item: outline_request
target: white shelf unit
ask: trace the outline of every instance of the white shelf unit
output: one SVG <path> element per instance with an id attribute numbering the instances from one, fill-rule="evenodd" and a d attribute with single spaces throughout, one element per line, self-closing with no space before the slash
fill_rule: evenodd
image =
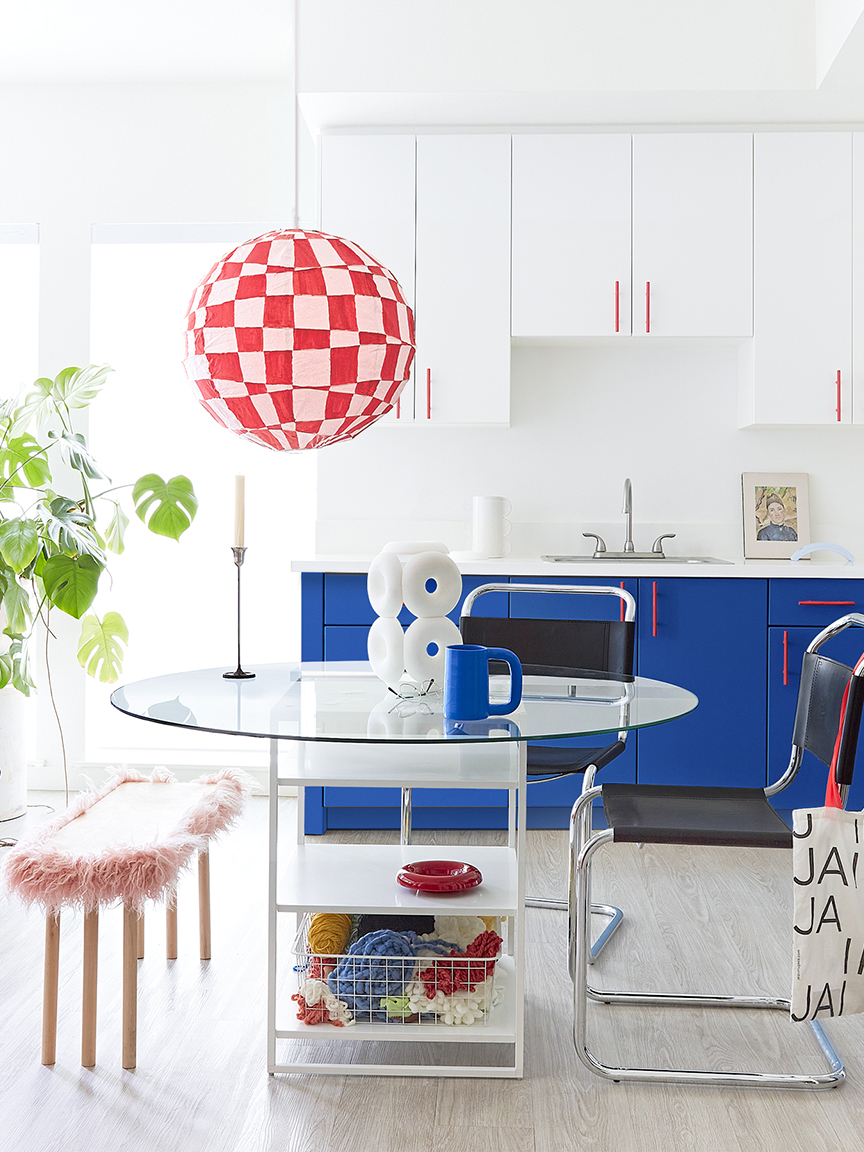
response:
<path id="1" fill-rule="evenodd" d="M 524 859 L 516 827 L 525 828 L 525 744 L 504 741 L 473 744 L 431 740 L 423 744 L 312 742 L 272 739 L 270 754 L 268 1033 L 268 1072 L 352 1075 L 521 1078 L 523 1067 L 524 939 Z M 506 954 L 497 962 L 495 984 L 502 992 L 485 1023 L 466 1026 L 438 1024 L 359 1024 L 349 1027 L 298 1024 L 291 996 L 298 988 L 291 960 L 284 959 L 287 922 L 311 912 L 486 916 L 506 917 Z M 303 788 L 346 785 L 376 787 L 397 785 L 508 789 L 509 825 L 507 844 L 499 847 L 437 844 L 432 848 L 419 845 L 306 843 L 303 831 Z M 369 1063 L 357 1058 L 357 1043 L 401 1043 L 415 1041 L 421 1054 L 432 1044 L 509 1046 L 513 1059 L 499 1063 Z M 441 859 L 469 859 L 483 874 L 483 884 L 466 892 L 447 894 L 419 893 L 397 884 L 396 874 L 404 864 L 431 856 Z M 290 846 L 279 821 L 278 787 L 298 787 L 296 831 Z M 321 1045 L 327 1057 L 340 1047 L 344 1059 L 305 1059 L 311 1043 Z"/>

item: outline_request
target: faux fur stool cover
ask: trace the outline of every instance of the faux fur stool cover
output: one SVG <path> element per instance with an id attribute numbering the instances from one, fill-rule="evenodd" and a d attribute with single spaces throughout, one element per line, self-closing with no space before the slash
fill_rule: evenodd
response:
<path id="1" fill-rule="evenodd" d="M 4 863 L 3 873 L 7 887 L 28 904 L 37 905 L 47 913 L 55 913 L 65 906 L 78 906 L 88 911 L 118 901 L 140 909 L 145 900 L 164 897 L 176 888 L 179 872 L 187 866 L 196 851 L 205 851 L 210 838 L 234 824 L 255 782 L 244 772 L 232 768 L 182 784 L 167 770 L 157 767 L 149 778 L 130 768 L 119 769 L 100 790 L 82 792 L 64 813 L 44 825 L 10 851 Z"/>

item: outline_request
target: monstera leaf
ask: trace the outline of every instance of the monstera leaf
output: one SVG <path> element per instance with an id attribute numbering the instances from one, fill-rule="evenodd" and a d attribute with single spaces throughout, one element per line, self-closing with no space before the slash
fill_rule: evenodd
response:
<path id="1" fill-rule="evenodd" d="M 69 409 L 86 407 L 95 399 L 112 369 L 104 365 L 90 365 L 84 368 L 68 367 L 62 370 L 54 380 L 46 377 L 37 379 L 27 392 L 23 402 L 14 414 L 12 428 L 13 434 L 33 423 L 39 424 L 61 407 Z"/>
<path id="2" fill-rule="evenodd" d="M 10 488 L 16 485 L 40 488 L 51 481 L 51 473 L 44 451 L 30 434 L 26 433 L 20 436 L 9 439 L 0 451 L 0 477 Z"/>
<path id="3" fill-rule="evenodd" d="M 15 573 L 10 569 L 1 569 L 0 574 L 0 591 L 2 591 L 2 602 L 7 624 L 8 633 L 23 634 L 27 629 L 32 618 L 32 611 L 28 592 L 18 581 Z"/>
<path id="4" fill-rule="evenodd" d="M 96 463 L 83 435 L 65 431 L 59 436 L 52 431 L 48 431 L 48 438 L 59 445 L 62 457 L 70 466 L 91 479 L 103 479 L 107 478 Z"/>
<path id="5" fill-rule="evenodd" d="M 99 578 L 105 567 L 92 556 L 86 554 L 75 557 L 56 555 L 49 557 L 42 568 L 41 576 L 50 603 L 78 620 L 90 606 L 96 596 Z"/>
<path id="6" fill-rule="evenodd" d="M 10 637 L 11 641 L 8 652 L 0 654 L 0 688 L 4 687 L 11 681 L 14 687 L 24 695 L 29 696 L 31 690 L 35 685 L 30 674 L 27 647 L 24 637 L 13 633 L 7 628 L 4 633 Z"/>
<path id="7" fill-rule="evenodd" d="M 198 508 L 198 502 L 190 480 L 184 476 L 175 476 L 166 482 L 156 474 L 149 474 L 140 478 L 133 487 L 133 499 L 137 514 L 152 532 L 178 540 L 181 534 L 189 528 Z"/>
<path id="8" fill-rule="evenodd" d="M 114 511 L 105 533 L 105 540 L 107 548 L 115 554 L 122 554 L 125 546 L 124 541 L 125 531 L 129 523 L 129 519 L 118 502 L 114 507 Z"/>
<path id="9" fill-rule="evenodd" d="M 123 647 L 128 641 L 128 629 L 123 619 L 118 613 L 112 611 L 105 613 L 102 622 L 94 613 L 83 618 L 77 653 L 79 664 L 86 669 L 88 674 L 104 683 L 114 683 L 118 678 L 121 670 L 124 652 Z"/>
<path id="10" fill-rule="evenodd" d="M 49 537 L 62 551 L 68 554 L 82 553 L 91 555 L 104 566 L 105 555 L 94 533 L 93 519 L 74 501 L 57 495 L 47 503 L 47 509 L 49 516 L 47 527 Z"/>
<path id="11" fill-rule="evenodd" d="M 40 549 L 39 526 L 35 521 L 20 517 L 0 523 L 0 557 L 18 574 L 31 564 Z"/>

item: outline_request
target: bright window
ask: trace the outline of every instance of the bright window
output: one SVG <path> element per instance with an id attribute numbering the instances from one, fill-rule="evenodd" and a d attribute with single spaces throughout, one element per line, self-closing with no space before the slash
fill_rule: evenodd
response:
<path id="1" fill-rule="evenodd" d="M 150 534 L 133 514 L 129 488 L 122 493 L 130 523 L 123 555 L 110 557 L 113 588 L 104 577 L 95 611 L 119 610 L 131 632 L 122 681 L 193 668 L 234 667 L 236 660 L 236 571 L 232 555 L 235 474 L 246 476 L 246 562 L 243 569 L 243 665 L 300 659 L 299 576 L 290 574 L 290 560 L 313 550 L 315 507 L 315 453 L 275 453 L 245 442 L 216 424 L 196 400 L 182 367 L 184 322 L 191 291 L 216 260 L 237 243 L 266 230 L 259 225 L 257 232 L 239 229 L 230 241 L 93 243 L 91 359 L 111 364 L 115 371 L 90 413 L 90 440 L 96 458 L 115 484 L 128 483 L 151 471 L 166 478 L 183 473 L 191 478 L 200 502 L 197 518 L 179 543 Z M 264 741 L 238 741 L 135 721 L 116 712 L 107 701 L 112 688 L 88 680 L 86 738 L 88 762 L 207 764 L 260 762 L 267 750 Z"/>
<path id="2" fill-rule="evenodd" d="M 0 224 L 0 340 L 3 350 L 3 367 L 0 394 L 4 397 L 14 395 L 22 384 L 32 382 L 38 374 L 38 318 L 39 262 L 38 229 L 36 225 Z"/>

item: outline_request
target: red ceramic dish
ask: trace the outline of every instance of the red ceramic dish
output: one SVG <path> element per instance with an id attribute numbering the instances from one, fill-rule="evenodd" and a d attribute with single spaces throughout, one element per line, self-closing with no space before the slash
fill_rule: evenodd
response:
<path id="1" fill-rule="evenodd" d="M 436 892 L 453 892 L 465 890 L 475 887 L 482 882 L 482 875 L 476 867 L 466 863 L 448 860 L 427 860 L 405 865 L 397 874 L 397 881 L 404 886 L 421 891 Z"/>

